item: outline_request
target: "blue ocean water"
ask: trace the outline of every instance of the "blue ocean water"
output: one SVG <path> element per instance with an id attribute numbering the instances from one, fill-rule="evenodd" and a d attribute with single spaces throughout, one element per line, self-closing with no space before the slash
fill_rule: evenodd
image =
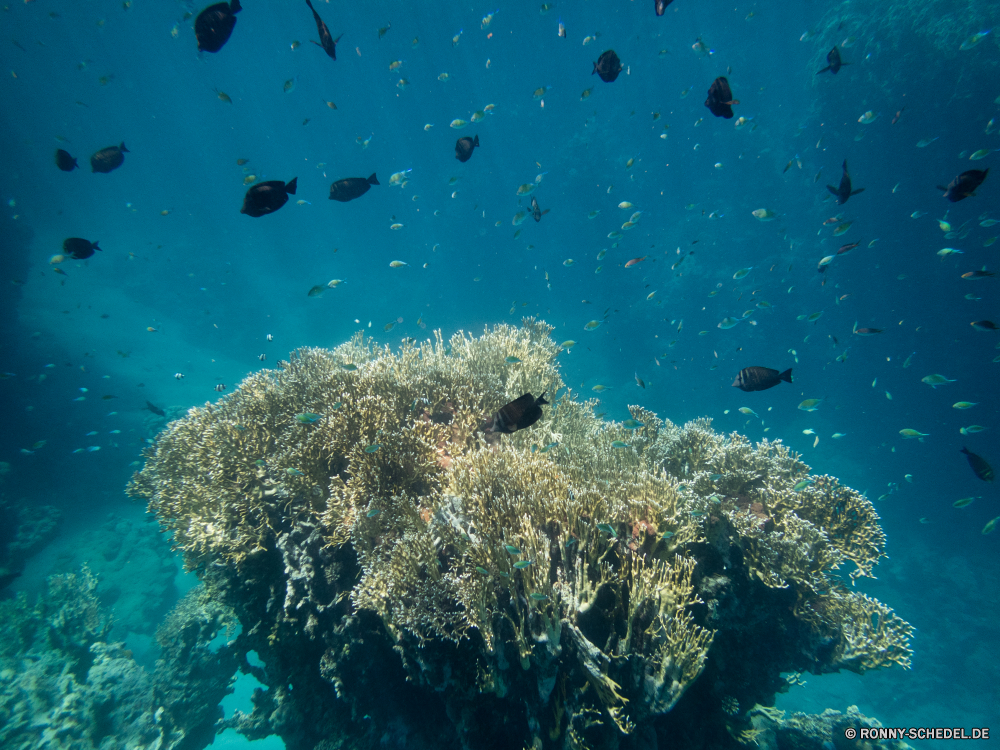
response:
<path id="1" fill-rule="evenodd" d="M 218 54 L 197 53 L 189 3 L 35 1 L 3 6 L 0 51 L 4 149 L 0 152 L 2 311 L 2 495 L 6 501 L 61 510 L 60 531 L 4 592 L 38 591 L 46 576 L 101 556 L 152 581 L 145 593 L 102 579 L 104 601 L 120 611 L 117 635 L 152 661 L 155 622 L 190 585 L 171 556 L 148 554 L 149 518 L 121 493 L 147 440 L 164 424 L 147 402 L 176 417 L 300 346 L 336 346 L 361 329 L 386 345 L 441 329 L 446 336 L 532 315 L 555 325 L 554 339 L 578 342 L 560 357 L 565 381 L 616 420 L 637 403 L 677 423 L 708 415 L 718 430 L 787 442 L 819 473 L 830 473 L 874 499 L 890 543 L 876 580 L 857 583 L 917 627 L 912 670 L 810 678 L 779 700 L 779 707 L 811 711 L 855 705 L 890 726 L 1000 726 L 997 535 L 980 533 L 1000 513 L 996 485 L 978 480 L 959 451 L 964 446 L 1000 466 L 997 333 L 969 323 L 1000 318 L 998 278 L 966 279 L 964 273 L 997 267 L 997 187 L 989 177 L 975 196 L 953 205 L 936 190 L 966 170 L 992 167 L 1000 129 L 997 33 L 962 49 L 963 41 L 998 24 L 1000 5 L 982 2 L 721 3 L 676 1 L 657 19 L 651 2 L 558 2 L 545 14 L 536 1 L 494 6 L 315 3 L 338 42 L 336 62 L 311 43 L 317 29 L 305 3 L 246 3 L 228 44 Z M 254 219 L 239 213 L 249 178 L 297 181 L 297 192 L 278 213 Z M 750 364 L 794 370 L 794 383 L 756 394 L 730 387 L 736 373 Z M 703 104 L 708 86 L 727 75 L 744 125 L 714 117 Z M 381 184 L 350 204 L 326 199 L 332 181 L 375 172 Z M 87 260 L 50 263 L 68 236 L 98 240 L 102 250 Z M 90 154 L 124 141 L 125 164 L 109 174 L 90 173 Z M 615 49 L 625 69 L 607 84 L 590 71 L 605 49 Z M 845 158 L 858 194 L 839 207 L 824 186 L 838 183 Z M 481 145 L 464 165 L 454 158 L 455 139 L 478 134 Z M 816 75 L 834 44 L 850 64 L 836 74 Z M 546 215 L 514 224 L 531 199 L 517 194 L 526 183 Z M 71 152 L 82 168 L 63 174 L 52 162 L 57 147 Z M 934 373 L 955 381 L 933 388 L 920 380 Z M 819 260 L 859 242 L 817 273 Z M 813 413 L 796 407 L 810 397 L 823 400 Z M 873 337 L 854 334 L 855 327 L 883 329 Z"/>

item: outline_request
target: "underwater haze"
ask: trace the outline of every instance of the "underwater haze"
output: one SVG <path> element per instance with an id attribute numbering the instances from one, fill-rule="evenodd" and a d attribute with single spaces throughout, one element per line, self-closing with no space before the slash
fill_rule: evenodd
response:
<path id="1" fill-rule="evenodd" d="M 1000 174 L 991 174 L 1000 156 L 1000 3 L 971 0 L 744 2 L 675 0 L 657 17 L 653 0 L 569 0 L 492 3 L 312 2 L 336 43 L 335 61 L 320 45 L 313 13 L 302 0 L 244 1 L 231 35 L 218 52 L 199 51 L 194 26 L 204 6 L 173 0 L 10 0 L 0 12 L 0 112 L 5 146 L 0 153 L 0 308 L 3 429 L 0 433 L 0 597 L 35 599 L 51 575 L 93 571 L 97 596 L 115 619 L 107 642 L 124 642 L 138 663 L 151 668 L 160 652 L 154 633 L 172 606 L 197 582 L 146 510 L 122 491 L 161 429 L 191 408 L 226 397 L 248 374 L 272 367 L 300 346 L 334 347 L 361 330 L 382 346 L 467 332 L 532 316 L 554 326 L 562 378 L 579 399 L 597 398 L 605 419 L 622 421 L 636 404 L 678 424 L 709 416 L 716 431 L 784 442 L 811 467 L 867 494 L 881 517 L 889 559 L 854 589 L 877 597 L 914 626 L 912 668 L 793 677 L 777 708 L 814 713 L 850 706 L 895 727 L 989 727 L 1000 736 L 999 496 L 990 466 L 1000 468 L 1000 256 Z M 285 204 L 258 218 L 240 212 L 248 192 L 297 179 Z M 748 366 L 792 371 L 792 379 L 755 392 L 732 386 Z M 346 203 L 328 199 L 334 181 L 373 175 L 378 183 Z M 728 79 L 734 118 L 716 117 L 704 101 L 717 78 Z M 120 167 L 92 172 L 91 155 L 120 143 L 128 148 Z M 605 83 L 594 66 L 607 49 L 621 59 L 618 79 Z M 63 243 L 71 237 L 99 244 L 89 257 L 75 259 Z M 468 161 L 456 160 L 456 140 L 479 137 Z M 79 169 L 59 170 L 57 149 L 78 160 Z M 833 48 L 846 65 L 821 73 Z M 246 746 L 230 729 L 215 746 Z M 852 186 L 837 199 L 846 166 Z M 21 539 L 28 517 L 37 539 Z"/>

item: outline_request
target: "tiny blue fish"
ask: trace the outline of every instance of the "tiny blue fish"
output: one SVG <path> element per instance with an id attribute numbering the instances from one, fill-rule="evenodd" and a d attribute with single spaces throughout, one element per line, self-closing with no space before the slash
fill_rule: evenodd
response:
<path id="1" fill-rule="evenodd" d="M 88 452 L 95 452 L 101 450 L 101 446 L 89 446 L 87 449 Z"/>
<path id="2" fill-rule="evenodd" d="M 310 413 L 302 413 L 295 415 L 295 419 L 302 424 L 309 424 L 317 422 L 321 417 L 321 415 L 314 413 Z"/>
<path id="3" fill-rule="evenodd" d="M 286 473 L 291 476 L 304 476 L 304 473 L 297 469 L 298 468 L 290 467 L 286 469 Z"/>
<path id="4" fill-rule="evenodd" d="M 514 563 L 513 567 L 519 570 L 524 569 L 528 567 L 533 564 L 533 561 L 527 560 L 521 560 Z"/>
<path id="5" fill-rule="evenodd" d="M 514 364 L 523 362 L 522 361 L 522 360 L 516 357 L 512 356 L 509 356 L 505 358 L 505 362 L 509 364 Z"/>
<path id="6" fill-rule="evenodd" d="M 342 363 L 341 368 L 347 371 L 355 371 L 358 369 L 356 365 L 351 363 L 347 363 L 349 364 L 343 364 Z"/>
<path id="7" fill-rule="evenodd" d="M 475 570 L 482 575 L 489 575 L 489 571 L 484 568 L 479 566 L 476 566 Z"/>
<path id="8" fill-rule="evenodd" d="M 379 450 L 382 446 L 379 444 L 373 444 L 365 447 L 363 452 L 371 454 Z"/>
<path id="9" fill-rule="evenodd" d="M 266 466 L 266 462 L 262 459 L 258 459 L 254 462 L 257 467 L 264 467 Z"/>
<path id="10" fill-rule="evenodd" d="M 541 453 L 546 453 L 554 447 L 558 446 L 558 442 L 553 442 L 548 444 L 542 448 L 540 450 Z"/>
<path id="11" fill-rule="evenodd" d="M 713 482 L 720 480 L 724 476 L 720 474 L 712 474 L 711 473 L 710 478 Z"/>
<path id="12" fill-rule="evenodd" d="M 366 515 L 367 518 L 372 518 L 378 515 L 380 511 L 378 508 L 374 508 L 370 510 L 369 510 Z"/>
<path id="13" fill-rule="evenodd" d="M 597 525 L 598 529 L 612 537 L 616 537 L 617 535 L 614 528 L 610 524 L 602 523 Z"/>
<path id="14" fill-rule="evenodd" d="M 661 538 L 665 540 L 672 538 L 675 534 L 671 531 L 665 531 Z"/>
<path id="15" fill-rule="evenodd" d="M 539 602 L 548 600 L 547 595 L 538 592 L 534 592 L 529 595 L 532 599 Z"/>
<path id="16" fill-rule="evenodd" d="M 512 545 L 505 545 L 505 549 L 509 554 L 514 555 L 518 555 L 522 552 L 516 547 Z"/>
<path id="17" fill-rule="evenodd" d="M 814 483 L 814 480 L 808 479 L 803 479 L 796 483 L 793 487 L 793 491 L 800 491 L 804 489 L 810 485 Z"/>
<path id="18" fill-rule="evenodd" d="M 632 446 L 620 440 L 616 440 L 611 443 L 611 447 L 618 448 L 628 448 Z"/>
<path id="19" fill-rule="evenodd" d="M 631 418 L 626 420 L 622 424 L 625 429 L 632 430 L 640 428 L 646 425 L 642 422 Z"/>

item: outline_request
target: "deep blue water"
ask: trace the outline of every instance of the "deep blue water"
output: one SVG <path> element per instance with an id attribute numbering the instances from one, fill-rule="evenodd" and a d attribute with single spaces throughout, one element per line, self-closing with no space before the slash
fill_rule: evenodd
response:
<path id="1" fill-rule="evenodd" d="M 121 492 L 152 424 L 144 402 L 181 409 L 207 401 L 301 345 L 334 346 L 362 329 L 389 345 L 440 328 L 446 336 L 532 315 L 554 324 L 554 339 L 579 342 L 560 357 L 566 382 L 587 397 L 599 395 L 609 418 L 623 419 L 627 404 L 640 404 L 676 422 L 709 415 L 718 429 L 787 442 L 810 464 L 875 498 L 890 543 L 877 580 L 859 584 L 918 627 L 912 671 L 808 679 L 778 705 L 813 710 L 856 703 L 888 725 L 1000 726 L 997 543 L 981 529 L 1000 513 L 996 485 L 978 481 L 958 450 L 964 445 L 1000 467 L 999 333 L 974 329 L 971 321 L 1000 320 L 1000 278 L 966 281 L 963 272 L 998 267 L 996 228 L 979 222 L 1000 217 L 994 176 L 970 199 L 952 205 L 934 188 L 966 170 L 993 167 L 996 154 L 970 162 L 972 152 L 1000 147 L 997 72 L 999 31 L 967 51 L 958 48 L 971 34 L 1000 25 L 1000 4 L 979 2 L 731 3 L 678 0 L 658 19 L 650 2 L 560 2 L 546 15 L 535 1 L 503 5 L 484 29 L 485 4 L 315 3 L 334 36 L 343 33 L 335 63 L 313 44 L 316 27 L 304 2 L 246 3 L 230 42 L 217 54 L 198 55 L 187 3 L 39 1 L 6 5 L 0 15 L 1 196 L 2 356 L 0 459 L 11 465 L 0 489 L 8 499 L 60 506 L 68 518 L 54 547 L 82 544 L 79 534 L 112 514 L 141 515 Z M 298 178 L 298 193 L 276 214 L 252 220 L 240 213 L 247 173 L 266 180 Z M 794 369 L 795 383 L 760 393 L 741 393 L 730 382 L 748 364 Z M 727 74 L 747 127 L 713 117 L 703 104 L 709 84 Z M 351 204 L 326 199 L 331 181 L 376 172 L 382 184 Z M 87 261 L 48 262 L 72 235 L 99 241 L 103 250 Z M 130 151 L 112 174 L 91 174 L 89 154 L 121 141 Z M 516 190 L 544 173 L 533 195 L 549 214 L 513 227 L 511 218 L 529 204 Z M 612 47 L 626 68 L 613 84 L 591 75 L 592 62 Z M 836 207 L 824 185 L 838 182 L 845 157 L 859 195 Z M 37 558 L 14 588 L 30 589 L 58 566 L 56 551 Z M 831 46 L 845 42 L 840 74 L 815 76 Z M 455 138 L 478 134 L 481 145 L 465 165 L 454 159 Z M 52 163 L 57 147 L 77 156 L 82 169 L 63 174 Z M 817 262 L 851 241 L 861 244 L 817 274 Z M 839 213 L 854 225 L 840 238 L 823 222 Z M 619 241 L 607 237 L 637 210 L 643 215 Z M 488 104 L 496 105 L 481 122 L 450 128 Z M 956 381 L 933 390 L 920 379 L 936 372 Z M 750 309 L 757 312 L 727 331 L 717 325 Z M 316 298 L 306 292 L 333 279 L 346 281 Z M 945 220 L 968 235 L 947 239 L 937 220 Z M 805 398 L 825 399 L 814 413 L 795 408 Z M 855 324 L 884 330 L 871 338 L 851 334 Z M 760 222 L 751 212 L 764 207 L 779 216 Z M 406 186 L 390 186 L 390 174 L 406 171 Z M 902 439 L 905 427 L 928 435 L 922 441 Z M 974 424 L 988 429 L 966 437 L 958 430 Z M 691 49 L 699 36 L 713 54 Z"/>

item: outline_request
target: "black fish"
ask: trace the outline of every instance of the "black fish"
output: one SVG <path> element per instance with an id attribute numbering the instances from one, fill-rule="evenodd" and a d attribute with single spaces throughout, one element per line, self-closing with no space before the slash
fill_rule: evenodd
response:
<path id="1" fill-rule="evenodd" d="M 962 173 L 952 180 L 948 187 L 936 186 L 940 189 L 945 191 L 944 195 L 950 202 L 957 202 L 975 194 L 975 190 L 981 185 L 988 175 L 989 169 L 984 170 L 969 170 Z"/>
<path id="2" fill-rule="evenodd" d="M 607 50 L 600 55 L 597 62 L 593 63 L 592 75 L 597 73 L 603 82 L 614 82 L 623 68 L 619 58 L 613 50 Z"/>
<path id="3" fill-rule="evenodd" d="M 66 150 L 58 149 L 55 154 L 55 162 L 58 168 L 63 171 L 69 172 L 79 167 L 76 158 L 72 157 Z"/>
<path id="4" fill-rule="evenodd" d="M 976 454 L 969 451 L 964 446 L 960 451 L 965 454 L 969 464 L 973 471 L 979 479 L 988 482 L 994 481 L 994 471 L 988 462 L 984 459 Z"/>
<path id="5" fill-rule="evenodd" d="M 369 178 L 346 178 L 336 181 L 331 185 L 329 199 L 346 202 L 356 199 L 368 192 L 371 185 L 380 185 L 374 172 Z"/>
<path id="6" fill-rule="evenodd" d="M 731 386 L 739 388 L 745 392 L 762 391 L 778 385 L 782 381 L 792 383 L 792 368 L 787 369 L 783 372 L 770 368 L 755 366 L 742 369 Z"/>
<path id="7" fill-rule="evenodd" d="M 124 160 L 124 153 L 130 153 L 123 142 L 118 146 L 111 146 L 100 150 L 93 155 L 90 160 L 93 173 L 109 173 L 121 166 Z"/>
<path id="8" fill-rule="evenodd" d="M 327 27 L 313 7 L 310 0 L 305 0 L 312 11 L 318 30 L 320 38 L 320 42 L 312 42 L 322 47 L 333 60 L 336 60 L 336 46 L 343 34 L 334 40 Z"/>
<path id="9" fill-rule="evenodd" d="M 461 162 L 466 162 L 472 157 L 474 147 L 479 147 L 479 140 L 477 134 L 474 139 L 469 137 L 465 137 L 458 139 L 455 146 L 456 158 Z"/>
<path id="10" fill-rule="evenodd" d="M 85 239 L 75 237 L 64 240 L 63 247 L 64 253 L 71 256 L 75 260 L 85 259 L 94 255 L 94 250 L 102 250 L 98 245 L 97 241 L 91 242 Z"/>
<path id="11" fill-rule="evenodd" d="M 852 191 L 852 185 L 850 176 L 848 170 L 846 159 L 845 159 L 842 166 L 843 171 L 839 187 L 836 188 L 828 183 L 827 187 L 831 194 L 837 197 L 837 203 L 841 205 L 845 204 L 851 196 L 866 190 L 863 188 Z"/>
<path id="12" fill-rule="evenodd" d="M 549 404 L 544 398 L 544 393 L 536 399 L 531 393 L 527 393 L 507 404 L 495 413 L 483 432 L 499 434 L 511 434 L 520 429 L 524 429 L 536 423 L 542 416 L 541 406 Z"/>
<path id="13" fill-rule="evenodd" d="M 231 0 L 230 3 L 216 3 L 204 9 L 198 16 L 195 23 L 195 31 L 199 50 L 214 53 L 219 51 L 228 41 L 236 23 L 235 14 L 242 9 L 239 0 Z"/>
<path id="14" fill-rule="evenodd" d="M 296 194 L 297 178 L 294 179 L 286 184 L 279 180 L 266 181 L 252 186 L 247 192 L 240 212 L 252 217 L 260 217 L 278 210 L 288 201 L 288 196 Z"/>
<path id="15" fill-rule="evenodd" d="M 841 59 L 840 53 L 836 45 L 827 55 L 828 66 L 817 72 L 819 74 L 829 71 L 833 74 L 837 74 L 843 65 L 852 64 L 847 62 L 843 62 Z"/>
<path id="16" fill-rule="evenodd" d="M 531 204 L 532 214 L 535 221 L 539 222 L 542 216 L 550 211 L 552 209 L 547 209 L 543 211 L 540 208 L 535 197 L 533 195 L 531 199 Z"/>
<path id="17" fill-rule="evenodd" d="M 705 102 L 705 106 L 709 108 L 713 115 L 727 119 L 731 119 L 734 115 L 731 105 L 739 104 L 739 101 L 733 99 L 731 90 L 728 81 L 725 77 L 719 77 L 715 79 L 708 92 L 708 97 Z"/>
<path id="18" fill-rule="evenodd" d="M 158 407 L 147 400 L 146 403 L 146 409 L 158 416 L 164 417 L 165 415 L 164 410 Z"/>
<path id="19" fill-rule="evenodd" d="M 655 0 L 655 12 L 656 16 L 660 16 L 664 15 L 666 9 L 674 0 Z"/>

